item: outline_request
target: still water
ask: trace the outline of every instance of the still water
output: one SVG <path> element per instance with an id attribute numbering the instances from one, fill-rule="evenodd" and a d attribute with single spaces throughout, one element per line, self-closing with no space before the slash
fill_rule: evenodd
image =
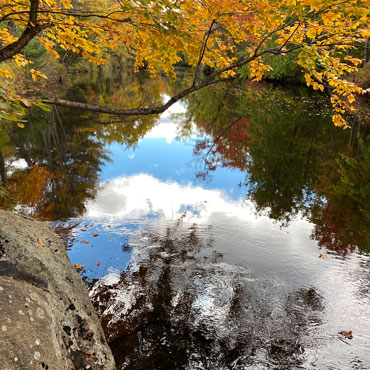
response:
<path id="1" fill-rule="evenodd" d="M 66 243 L 70 259 L 86 282 L 118 365 L 125 369 L 370 369 L 370 193 L 369 188 L 370 172 L 369 127 L 354 120 L 352 132 L 333 128 L 327 99 L 300 89 L 247 85 L 206 90 L 173 107 L 162 116 L 121 122 L 80 112 L 65 110 L 32 113 L 27 131 L 8 129 L 0 138 L 6 163 L 8 196 L 2 205 L 49 221 Z M 162 80 L 131 80 L 131 90 L 122 90 L 120 79 L 107 81 L 98 78 L 73 85 L 68 93 L 94 103 L 104 96 L 108 103 L 124 100 L 135 104 L 139 101 L 158 103 L 179 87 Z"/>

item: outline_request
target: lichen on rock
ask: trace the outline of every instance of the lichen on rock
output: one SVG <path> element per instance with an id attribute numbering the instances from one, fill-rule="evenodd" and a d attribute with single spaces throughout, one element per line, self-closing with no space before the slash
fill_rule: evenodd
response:
<path id="1" fill-rule="evenodd" d="M 0 361 L 2 368 L 7 370 L 24 369 L 101 369 L 108 370 L 116 368 L 112 354 L 106 342 L 102 328 L 91 303 L 86 289 L 78 274 L 71 265 L 62 242 L 46 224 L 29 217 L 17 215 L 11 212 L 0 210 Z M 44 245 L 39 244 L 40 237 Z"/>

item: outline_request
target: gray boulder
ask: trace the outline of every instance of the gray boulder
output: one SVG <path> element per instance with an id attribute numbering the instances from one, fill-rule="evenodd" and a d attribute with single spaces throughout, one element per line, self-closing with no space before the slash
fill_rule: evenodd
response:
<path id="1" fill-rule="evenodd" d="M 101 325 L 90 301 L 87 290 L 78 274 L 71 265 L 64 246 L 60 240 L 46 224 L 31 218 L 0 210 L 0 366 L 2 370 L 24 369 L 48 369 L 52 370 L 85 369 L 101 369 L 108 370 L 116 368 L 111 351 L 107 344 Z"/>

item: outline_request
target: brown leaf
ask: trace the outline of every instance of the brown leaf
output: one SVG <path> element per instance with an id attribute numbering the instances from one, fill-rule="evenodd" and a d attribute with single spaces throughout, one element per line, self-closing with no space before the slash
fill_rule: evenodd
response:
<path id="1" fill-rule="evenodd" d="M 79 229 L 82 231 L 86 231 L 87 230 L 83 228 Z"/>
<path id="2" fill-rule="evenodd" d="M 74 265 L 72 266 L 77 270 L 82 270 L 84 267 L 85 266 L 79 263 L 77 263 Z"/>
<path id="3" fill-rule="evenodd" d="M 323 258 L 323 259 L 327 258 L 327 255 L 325 255 L 321 253 L 319 256 L 319 258 Z"/>
<path id="4" fill-rule="evenodd" d="M 93 238 L 94 237 L 96 237 L 100 234 L 96 233 L 92 233 Z"/>
<path id="5" fill-rule="evenodd" d="M 39 237 L 38 236 L 37 241 L 39 244 L 40 245 L 44 247 L 45 245 L 41 238 Z"/>
<path id="6" fill-rule="evenodd" d="M 182 272 L 183 271 L 186 271 L 187 270 L 187 266 L 185 266 L 181 267 Z"/>
<path id="7" fill-rule="evenodd" d="M 90 241 L 84 240 L 82 240 L 81 243 L 88 244 L 89 242 Z"/>
<path id="8" fill-rule="evenodd" d="M 96 262 L 95 264 L 96 266 L 100 266 L 100 262 Z"/>
<path id="9" fill-rule="evenodd" d="M 93 248 L 95 246 L 91 245 L 90 244 L 90 248 Z"/>
<path id="10" fill-rule="evenodd" d="M 347 338 L 347 339 L 351 339 L 353 338 L 352 331 L 347 331 L 349 332 L 343 331 L 342 331 L 337 334 L 340 334 Z"/>
<path id="11" fill-rule="evenodd" d="M 108 238 L 109 241 L 112 241 L 112 238 Z"/>

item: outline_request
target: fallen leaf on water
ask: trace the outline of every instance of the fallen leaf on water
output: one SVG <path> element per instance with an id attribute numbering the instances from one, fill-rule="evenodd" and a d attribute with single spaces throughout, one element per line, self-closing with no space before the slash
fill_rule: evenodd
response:
<path id="1" fill-rule="evenodd" d="M 90 244 L 90 248 L 93 248 L 95 246 L 91 245 Z"/>
<path id="2" fill-rule="evenodd" d="M 107 239 L 110 241 L 112 241 L 112 238 Z"/>
<path id="3" fill-rule="evenodd" d="M 96 233 L 92 233 L 93 238 L 94 237 L 96 237 L 100 234 Z"/>
<path id="4" fill-rule="evenodd" d="M 89 242 L 90 241 L 84 240 L 82 240 L 81 243 L 88 244 Z"/>
<path id="5" fill-rule="evenodd" d="M 85 266 L 79 263 L 77 263 L 74 265 L 72 266 L 77 270 L 82 270 L 84 267 Z"/>
<path id="6" fill-rule="evenodd" d="M 39 238 L 41 237 L 37 238 L 37 242 L 42 246 L 44 247 L 45 245 L 41 238 Z"/>
<path id="7" fill-rule="evenodd" d="M 187 269 L 186 265 L 185 267 L 184 265 L 181 269 L 182 271 L 186 271 Z"/>
<path id="8" fill-rule="evenodd" d="M 82 228 L 83 229 L 79 229 L 82 231 L 86 231 L 86 229 Z"/>
<path id="9" fill-rule="evenodd" d="M 95 264 L 96 266 L 100 266 L 100 262 L 96 262 Z"/>
<path id="10" fill-rule="evenodd" d="M 323 259 L 327 258 L 327 255 L 321 254 L 320 253 L 319 258 L 323 258 Z"/>
<path id="11" fill-rule="evenodd" d="M 347 339 L 351 339 L 353 338 L 352 331 L 347 331 L 349 332 L 343 331 L 342 331 L 337 334 L 340 334 L 347 338 Z"/>

